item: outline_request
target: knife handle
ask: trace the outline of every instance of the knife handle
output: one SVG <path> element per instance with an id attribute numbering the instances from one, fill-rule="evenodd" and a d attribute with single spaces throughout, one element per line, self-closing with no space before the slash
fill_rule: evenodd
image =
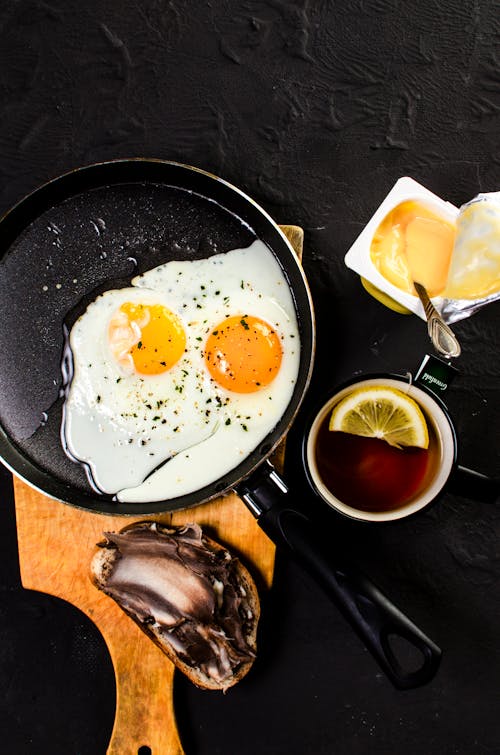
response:
<path id="1" fill-rule="evenodd" d="M 293 555 L 311 574 L 323 588 L 353 628 L 389 679 L 397 689 L 411 689 L 429 682 L 434 676 L 440 663 L 441 649 L 430 639 L 385 596 L 383 592 L 355 567 L 337 562 L 333 546 L 322 538 L 312 520 L 302 512 L 295 509 L 288 503 L 288 493 L 286 485 L 271 465 L 262 465 L 255 474 L 240 487 L 240 494 L 257 518 L 259 524 L 270 538 L 277 544 L 286 545 Z M 422 659 L 418 670 L 405 671 L 391 646 L 391 640 L 401 638 L 414 647 L 421 655 Z"/>

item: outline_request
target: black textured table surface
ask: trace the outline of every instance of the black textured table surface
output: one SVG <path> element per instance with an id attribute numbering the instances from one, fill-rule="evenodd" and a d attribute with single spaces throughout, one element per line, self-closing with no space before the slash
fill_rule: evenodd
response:
<path id="1" fill-rule="evenodd" d="M 500 189 L 499 12 L 494 0 L 398 3 L 387 0 L 355 0 L 349 3 L 266 0 L 187 2 L 183 0 L 83 0 L 4 0 L 0 9 L 0 210 L 4 210 L 43 182 L 77 166 L 119 157 L 144 156 L 178 160 L 216 173 L 250 193 L 278 222 L 300 224 L 305 230 L 304 265 L 313 294 L 318 326 L 318 351 L 312 385 L 288 444 L 288 476 L 306 496 L 299 451 L 303 420 L 315 396 L 357 373 L 414 370 L 429 347 L 423 321 L 391 312 L 365 294 L 357 277 L 344 266 L 343 256 L 398 177 L 408 175 L 457 206 L 480 192 Z M 325 521 L 367 573 L 444 651 L 437 678 L 420 690 L 397 692 L 317 585 L 286 556 L 278 553 L 274 589 L 264 597 L 259 656 L 250 675 L 225 696 L 198 690 L 179 675 L 174 689 L 180 733 L 187 755 L 271 755 L 460 754 L 499 752 L 500 604 L 500 508 L 448 494 L 435 506 L 413 519 L 383 526 L 353 524 L 327 511 Z M 76 608 L 20 587 L 10 473 L 0 468 L 0 669 L 2 753 L 11 754 L 97 755 L 105 753 L 114 717 L 114 679 L 105 644 L 96 629 Z M 500 302 L 455 325 L 463 349 L 458 374 L 446 397 L 460 437 L 460 461 L 485 473 L 500 475 Z"/>

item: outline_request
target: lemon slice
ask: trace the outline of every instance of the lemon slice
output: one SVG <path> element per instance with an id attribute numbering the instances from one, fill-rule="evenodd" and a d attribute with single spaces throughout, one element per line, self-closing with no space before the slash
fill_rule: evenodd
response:
<path id="1" fill-rule="evenodd" d="M 337 404 L 332 411 L 329 423 L 329 430 L 338 431 L 361 436 L 379 438 L 396 447 L 411 446 L 428 448 L 429 438 L 426 420 L 418 404 L 410 397 L 397 389 L 381 385 L 372 385 L 355 390 Z"/>

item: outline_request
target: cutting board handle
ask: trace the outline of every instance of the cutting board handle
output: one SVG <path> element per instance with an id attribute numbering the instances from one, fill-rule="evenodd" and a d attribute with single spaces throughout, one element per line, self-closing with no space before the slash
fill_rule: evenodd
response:
<path id="1" fill-rule="evenodd" d="M 183 755 L 184 751 L 181 744 L 176 726 L 172 695 L 174 666 L 152 642 L 144 643 L 142 637 L 128 636 L 125 643 L 119 624 L 113 629 L 108 626 L 105 631 L 105 638 L 112 660 L 115 672 L 117 693 L 115 721 L 107 755 L 171 755 Z M 147 695 L 140 692 L 148 689 Z"/>

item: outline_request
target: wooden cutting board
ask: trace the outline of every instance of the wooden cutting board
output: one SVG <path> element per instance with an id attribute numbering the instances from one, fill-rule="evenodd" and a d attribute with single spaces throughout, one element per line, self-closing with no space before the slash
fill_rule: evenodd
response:
<path id="1" fill-rule="evenodd" d="M 94 587 L 89 578 L 89 565 L 97 543 L 105 530 L 117 531 L 130 522 L 147 519 L 143 517 L 108 516 L 84 511 L 50 499 L 15 478 L 14 487 L 21 578 L 24 588 L 47 593 L 64 599 L 82 610 L 97 626 L 103 635 L 112 659 L 116 678 L 116 716 L 107 755 L 136 755 L 142 746 L 149 747 L 153 755 L 180 755 L 184 753 L 177 729 L 173 701 L 173 664 L 109 598 Z M 260 529 L 244 504 L 236 494 L 232 493 L 208 503 L 172 514 L 155 515 L 152 519 L 166 523 L 181 524 L 194 521 L 210 529 L 210 534 L 238 554 L 253 574 L 260 588 L 270 588 L 273 578 L 275 546 Z M 296 226 L 281 226 L 298 255 L 302 254 L 303 230 Z M 282 442 L 272 461 L 279 469 L 283 464 L 284 446 Z"/>

